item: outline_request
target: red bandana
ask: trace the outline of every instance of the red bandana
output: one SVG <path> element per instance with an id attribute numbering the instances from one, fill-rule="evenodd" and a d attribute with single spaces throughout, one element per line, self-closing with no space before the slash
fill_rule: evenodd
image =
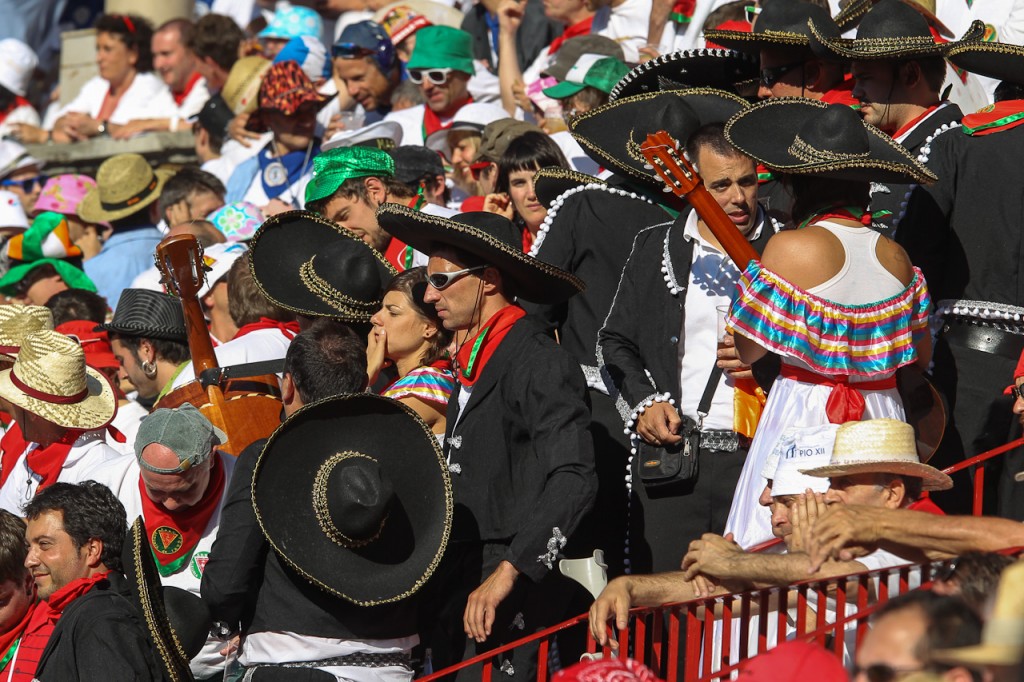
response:
<path id="1" fill-rule="evenodd" d="M 852 96 L 852 90 L 855 84 L 852 78 L 847 78 L 837 87 L 828 91 L 822 95 L 821 101 L 827 104 L 844 104 L 853 108 L 859 108 L 860 104 L 859 100 Z"/>
<path id="2" fill-rule="evenodd" d="M 189 561 L 205 530 L 210 519 L 219 507 L 225 483 L 224 467 L 216 453 L 207 489 L 202 499 L 192 507 L 171 513 L 163 506 L 152 501 L 140 476 L 139 485 L 146 531 L 149 536 L 151 548 L 160 574 L 165 577 L 180 571 Z"/>
<path id="3" fill-rule="evenodd" d="M 1008 130 L 1024 123 L 1024 100 L 1006 100 L 995 104 L 984 107 L 975 113 L 964 116 L 962 120 L 963 131 L 969 136 L 982 136 Z"/>
<path id="4" fill-rule="evenodd" d="M 255 323 L 246 324 L 240 328 L 232 340 L 237 339 L 247 334 L 258 330 L 267 329 L 277 329 L 289 340 L 294 339 L 297 334 L 301 332 L 298 322 L 292 321 L 288 322 L 284 322 L 264 317 L 261 317 L 259 321 Z"/>
<path id="5" fill-rule="evenodd" d="M 548 55 L 554 55 L 565 41 L 571 38 L 590 34 L 594 18 L 592 14 L 590 17 L 573 25 L 566 28 L 562 35 L 554 39 L 551 43 L 548 50 Z"/>
<path id="6" fill-rule="evenodd" d="M 60 441 L 43 448 L 36 448 L 27 454 L 27 463 L 32 472 L 42 477 L 38 487 L 40 491 L 57 481 L 74 441 L 81 432 L 70 432 L 74 437 L 70 442 Z M 15 469 L 20 458 L 30 443 L 24 439 L 20 426 L 14 423 L 0 441 L 0 487 L 4 484 Z"/>
<path id="7" fill-rule="evenodd" d="M 81 578 L 71 582 L 50 596 L 49 600 L 38 602 L 33 609 L 19 648 L 14 670 L 10 678 L 10 682 L 30 682 L 34 679 L 38 664 L 44 650 L 63 611 L 69 604 L 89 591 L 100 581 L 106 579 L 109 571 L 85 578 Z"/>
<path id="8" fill-rule="evenodd" d="M 517 305 L 508 305 L 497 312 L 483 324 L 476 334 L 466 340 L 456 354 L 457 377 L 464 386 L 472 386 L 479 378 L 487 363 L 514 324 L 526 315 L 525 311 Z"/>
<path id="9" fill-rule="evenodd" d="M 892 138 L 896 139 L 905 134 L 925 118 L 936 110 L 940 106 L 937 104 L 928 108 L 921 114 L 902 126 L 892 134 Z"/>
<path id="10" fill-rule="evenodd" d="M 454 121 L 454 117 L 446 124 L 442 124 L 439 116 L 427 106 L 424 106 L 424 115 L 422 129 L 424 144 L 428 136 L 435 132 L 449 128 Z M 460 108 L 468 104 L 473 103 L 473 97 L 468 97 L 460 106 Z"/>
<path id="11" fill-rule="evenodd" d="M 177 105 L 180 107 L 186 98 L 190 93 L 196 84 L 201 79 L 201 75 L 197 72 L 193 72 L 193 73 L 187 82 L 182 92 L 178 93 L 172 92 L 172 95 Z"/>

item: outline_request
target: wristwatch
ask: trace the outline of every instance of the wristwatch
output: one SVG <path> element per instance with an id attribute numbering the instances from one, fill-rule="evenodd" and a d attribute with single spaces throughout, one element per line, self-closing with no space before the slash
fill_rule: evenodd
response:
<path id="1" fill-rule="evenodd" d="M 97 129 L 97 133 L 98 135 L 102 135 L 106 133 L 106 127 L 105 122 L 100 122 L 98 127 Z"/>

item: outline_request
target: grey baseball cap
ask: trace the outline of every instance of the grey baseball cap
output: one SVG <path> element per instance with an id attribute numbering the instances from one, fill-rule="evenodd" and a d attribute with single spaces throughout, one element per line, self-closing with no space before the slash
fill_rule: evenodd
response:
<path id="1" fill-rule="evenodd" d="M 172 474 L 183 473 L 209 459 L 213 446 L 224 444 L 228 440 L 226 434 L 215 426 L 193 405 L 187 403 L 172 409 L 163 408 L 156 410 L 141 422 L 134 444 L 135 453 L 140 467 L 157 474 Z M 156 468 L 142 460 L 142 453 L 145 447 L 154 443 L 158 443 L 170 449 L 178 456 L 179 466 L 172 468 Z"/>
<path id="2" fill-rule="evenodd" d="M 604 36 L 594 34 L 579 36 L 566 40 L 555 54 L 555 60 L 542 72 L 561 81 L 565 81 L 568 72 L 580 57 L 585 54 L 594 54 L 614 57 L 620 61 L 625 61 L 623 50 L 620 44 L 613 40 Z"/>

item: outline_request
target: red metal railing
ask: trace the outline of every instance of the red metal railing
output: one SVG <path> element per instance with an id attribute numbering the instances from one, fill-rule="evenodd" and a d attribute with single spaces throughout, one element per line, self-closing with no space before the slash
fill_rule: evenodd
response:
<path id="1" fill-rule="evenodd" d="M 973 468 L 973 501 L 972 514 L 976 516 L 982 515 L 984 492 L 985 468 L 980 465 L 997 456 L 1024 445 L 1024 437 L 970 458 L 950 467 L 943 469 L 943 473 L 950 475 L 969 468 Z"/>

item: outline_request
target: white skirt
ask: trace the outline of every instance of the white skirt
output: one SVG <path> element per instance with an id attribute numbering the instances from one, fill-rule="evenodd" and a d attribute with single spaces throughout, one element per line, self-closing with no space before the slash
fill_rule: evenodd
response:
<path id="1" fill-rule="evenodd" d="M 732 532 L 735 540 L 741 547 L 748 548 L 773 538 L 770 521 L 771 515 L 768 509 L 759 505 L 758 500 L 767 482 L 761 475 L 765 462 L 785 429 L 792 427 L 810 427 L 828 423 L 826 403 L 832 389 L 829 385 L 807 383 L 779 376 L 772 387 L 737 484 L 726 526 L 726 533 Z M 881 390 L 868 390 L 862 392 L 866 405 L 863 419 L 886 418 L 905 420 L 904 406 L 896 388 Z"/>

